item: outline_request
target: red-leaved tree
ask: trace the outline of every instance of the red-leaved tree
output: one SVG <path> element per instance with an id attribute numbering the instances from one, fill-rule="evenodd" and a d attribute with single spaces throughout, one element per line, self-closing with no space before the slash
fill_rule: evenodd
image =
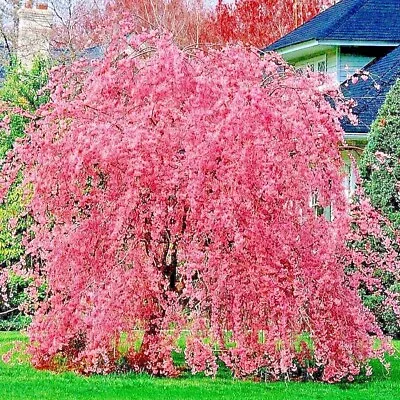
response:
<path id="1" fill-rule="evenodd" d="M 136 32 L 139 33 L 146 29 L 156 29 L 169 32 L 180 46 L 192 45 L 198 43 L 203 32 L 204 19 L 206 14 L 203 0 L 113 0 L 108 3 L 106 14 L 113 15 L 117 18 L 123 13 L 129 18 Z"/>
<path id="2" fill-rule="evenodd" d="M 237 0 L 232 4 L 221 0 L 212 8 L 207 8 L 203 0 L 102 0 L 103 6 L 99 7 L 95 1 L 87 1 L 57 0 L 52 6 L 56 10 L 57 22 L 54 32 L 54 42 L 58 48 L 68 49 L 68 54 L 71 58 L 82 53 L 85 48 L 95 45 L 107 45 L 121 20 L 129 20 L 133 30 L 137 33 L 151 29 L 169 32 L 180 47 L 210 45 L 211 44 L 220 46 L 229 43 L 241 42 L 259 47 L 264 47 L 293 30 L 326 8 L 333 4 L 335 0 Z"/>
<path id="3" fill-rule="evenodd" d="M 56 48 L 63 50 L 70 59 L 78 58 L 84 54 L 84 50 L 96 46 L 102 46 L 107 47 L 115 32 L 118 32 L 121 21 L 129 20 L 132 32 L 137 33 L 150 30 L 158 30 L 168 32 L 172 35 L 174 41 L 182 47 L 195 45 L 199 45 L 204 32 L 204 24 L 206 17 L 206 11 L 202 0 L 103 0 L 100 7 L 98 1 L 52 0 L 56 15 L 56 23 L 54 27 L 53 41 Z"/>
<path id="4" fill-rule="evenodd" d="M 215 43 L 227 43 L 239 41 L 248 44 L 259 47 L 265 47 L 309 20 L 320 12 L 334 3 L 334 0 L 236 0 L 233 4 L 219 0 L 216 7 L 206 20 L 202 37 L 204 41 Z"/>
<path id="5" fill-rule="evenodd" d="M 40 307 L 29 330 L 31 359 L 36 368 L 69 368 L 85 373 L 114 371 L 122 366 L 156 375 L 174 375 L 179 372 L 173 363 L 172 352 L 180 350 L 176 340 L 186 331 L 185 360 L 190 369 L 215 375 L 219 358 L 239 377 L 263 373 L 270 379 L 302 373 L 332 381 L 354 377 L 371 357 L 381 357 L 388 346 L 372 315 L 363 308 L 355 287 L 349 280 L 338 254 L 343 254 L 349 226 L 341 174 L 342 162 L 338 147 L 344 136 L 337 119 L 342 109 L 339 95 L 322 75 L 302 75 L 271 54 L 260 60 L 257 53 L 237 46 L 188 54 L 178 49 L 170 37 L 154 34 L 129 35 L 131 25 L 120 23 L 121 33 L 114 39 L 103 60 L 76 63 L 53 71 L 50 87 L 52 94 L 50 103 L 38 110 L 26 140 L 18 145 L 3 170 L 4 174 L 23 165 L 28 205 L 36 224 L 26 248 L 40 262 L 39 273 L 47 279 L 48 296 Z M 331 223 L 316 215 L 309 201 L 314 193 L 322 207 L 333 203 L 335 218 Z M 376 338 L 382 339 L 380 348 L 373 348 Z"/>

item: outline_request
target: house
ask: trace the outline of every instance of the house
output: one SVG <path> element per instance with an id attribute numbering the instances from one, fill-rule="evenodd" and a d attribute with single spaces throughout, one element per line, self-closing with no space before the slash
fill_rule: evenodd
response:
<path id="1" fill-rule="evenodd" d="M 103 46 L 99 45 L 94 46 L 72 53 L 71 49 L 55 47 L 51 40 L 54 16 L 61 18 L 58 13 L 54 10 L 54 3 L 51 3 L 53 8 L 49 7 L 48 0 L 27 0 L 17 12 L 18 18 L 18 29 L 16 54 L 24 67 L 30 68 L 35 57 L 41 55 L 45 57 L 49 57 L 59 63 L 67 63 L 74 59 L 81 58 L 90 60 L 100 58 L 104 56 L 104 50 Z"/>
<path id="2" fill-rule="evenodd" d="M 38 1 L 36 5 L 34 5 L 32 0 L 28 0 L 17 12 L 18 18 L 17 56 L 24 66 L 30 67 L 33 61 L 34 57 L 41 54 L 45 56 L 49 54 L 50 48 L 50 43 L 51 29 L 53 21 L 53 13 L 48 6 L 47 1 Z"/>
<path id="3" fill-rule="evenodd" d="M 346 142 L 361 147 L 365 146 L 370 128 L 388 92 L 400 75 L 400 0 L 342 0 L 264 49 L 263 52 L 274 51 L 278 53 L 289 63 L 297 68 L 303 68 L 307 67 L 313 71 L 331 74 L 337 81 L 346 97 L 354 99 L 357 103 L 353 111 L 358 116 L 358 125 L 352 125 L 347 121 L 343 121 L 342 125 L 344 129 Z M 358 84 L 353 84 L 349 78 L 360 70 L 366 71 L 369 75 L 369 80 L 359 80 Z M 349 177 L 346 184 L 348 193 L 354 188 L 354 178 L 348 162 Z M 348 161 L 348 156 L 344 155 L 344 159 Z"/>
<path id="4" fill-rule="evenodd" d="M 51 29 L 53 21 L 53 13 L 48 6 L 47 1 L 43 0 L 39 0 L 35 6 L 32 0 L 27 0 L 16 12 L 18 22 L 17 25 L 15 42 L 5 36 L 0 41 L 0 84 L 5 79 L 7 66 L 10 61 L 10 57 L 15 54 L 21 62 L 24 67 L 30 68 L 34 58 L 38 55 L 48 56 L 50 48 L 50 43 Z"/>

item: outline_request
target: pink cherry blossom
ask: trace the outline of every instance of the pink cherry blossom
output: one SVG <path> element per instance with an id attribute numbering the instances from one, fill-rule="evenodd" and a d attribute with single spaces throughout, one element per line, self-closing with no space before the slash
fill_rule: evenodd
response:
<path id="1" fill-rule="evenodd" d="M 29 331 L 32 362 L 37 368 L 57 369 L 61 358 L 68 368 L 83 373 L 107 373 L 116 370 L 122 361 L 132 370 L 174 376 L 179 373 L 172 359 L 172 351 L 178 350 L 177 339 L 186 332 L 186 360 L 190 370 L 216 374 L 218 357 L 240 378 L 265 370 L 272 379 L 313 364 L 327 382 L 353 378 L 372 357 L 382 358 L 388 345 L 371 314 L 363 307 L 357 293 L 356 276 L 348 277 L 341 254 L 349 258 L 345 244 L 351 222 L 342 185 L 342 161 L 339 149 L 344 137 L 338 118 L 344 114 L 344 103 L 333 84 L 320 74 L 301 75 L 273 54 L 260 59 L 257 52 L 238 46 L 187 53 L 177 48 L 170 37 L 156 33 L 128 36 L 123 23 L 103 59 L 89 63 L 84 61 L 53 70 L 49 88 L 52 94 L 50 103 L 42 107 L 32 121 L 26 141 L 19 144 L 3 170 L 5 188 L 22 163 L 29 210 L 35 220 L 34 232 L 25 242 L 36 263 L 35 271 L 48 282 L 48 295 L 38 310 Z M 316 215 L 310 204 L 311 194 L 317 194 L 319 207 L 334 206 L 335 219 L 330 222 Z M 373 348 L 376 338 L 381 339 L 381 348 Z"/>

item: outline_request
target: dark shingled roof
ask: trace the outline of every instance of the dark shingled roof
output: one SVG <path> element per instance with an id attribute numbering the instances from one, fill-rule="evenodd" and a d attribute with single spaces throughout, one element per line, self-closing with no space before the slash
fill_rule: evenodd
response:
<path id="1" fill-rule="evenodd" d="M 387 94 L 398 78 L 400 80 L 400 46 L 383 57 L 375 60 L 365 67 L 362 71 L 368 71 L 370 77 L 364 82 L 361 78 L 356 84 L 352 84 L 350 80 L 340 86 L 345 97 L 354 99 L 357 103 L 354 112 L 358 117 L 359 120 L 358 125 L 351 125 L 348 121 L 344 121 L 342 125 L 346 133 L 363 133 L 368 132 L 372 123 L 376 118 L 379 110 L 383 104 Z M 375 86 L 379 84 L 379 89 Z"/>
<path id="2" fill-rule="evenodd" d="M 99 45 L 94 46 L 81 51 L 77 54 L 74 54 L 72 58 L 82 58 L 90 60 L 99 59 L 103 57 L 105 51 L 103 47 Z M 69 49 L 51 48 L 50 53 L 52 57 L 62 62 L 64 60 L 69 60 L 71 57 L 71 53 Z"/>
<path id="3" fill-rule="evenodd" d="M 319 40 L 385 41 L 392 42 L 400 42 L 400 0 L 343 0 L 329 8 L 298 28 L 269 46 L 262 51 L 269 51 L 281 49 L 281 48 L 314 39 Z"/>

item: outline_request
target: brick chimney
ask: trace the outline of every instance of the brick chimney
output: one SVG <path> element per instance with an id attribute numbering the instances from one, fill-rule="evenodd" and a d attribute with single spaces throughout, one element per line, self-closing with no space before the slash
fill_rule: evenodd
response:
<path id="1" fill-rule="evenodd" d="M 53 12 L 49 9 L 47 1 L 39 0 L 35 6 L 32 0 L 27 0 L 20 10 L 18 12 L 19 23 L 18 28 L 17 55 L 23 65 L 29 68 L 32 64 L 33 60 L 35 56 L 41 54 L 45 56 L 49 54 L 50 46 L 50 40 L 51 28 L 53 20 Z"/>

